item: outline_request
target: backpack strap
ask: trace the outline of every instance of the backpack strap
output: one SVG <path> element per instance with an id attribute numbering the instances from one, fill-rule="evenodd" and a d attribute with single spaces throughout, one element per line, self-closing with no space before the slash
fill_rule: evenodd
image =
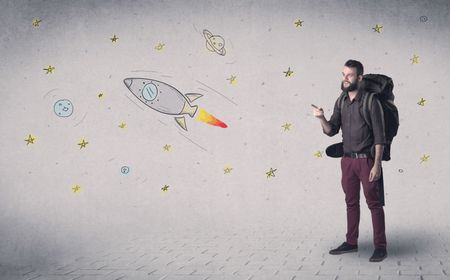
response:
<path id="1" fill-rule="evenodd" d="M 370 112 L 373 100 L 375 94 L 366 92 L 363 97 L 362 114 L 364 118 L 370 129 L 372 129 L 371 119 L 370 116 Z"/>

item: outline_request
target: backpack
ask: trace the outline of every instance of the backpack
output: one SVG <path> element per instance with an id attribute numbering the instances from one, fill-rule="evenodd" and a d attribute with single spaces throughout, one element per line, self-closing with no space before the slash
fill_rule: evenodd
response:
<path id="1" fill-rule="evenodd" d="M 390 153 L 391 145 L 393 138 L 397 135 L 399 124 L 399 119 L 398 110 L 394 103 L 394 98 L 393 89 L 394 85 L 392 80 L 390 77 L 380 74 L 367 74 L 363 76 L 361 87 L 368 93 L 363 96 L 362 114 L 367 124 L 371 129 L 370 112 L 370 105 L 372 103 L 374 96 L 380 101 L 384 115 L 385 132 L 386 142 L 383 153 L 382 160 L 387 161 L 391 160 Z M 339 98 L 338 103 L 339 108 L 343 108 L 345 92 L 343 92 Z M 371 152 L 373 157 L 375 153 L 375 147 L 372 148 Z"/>

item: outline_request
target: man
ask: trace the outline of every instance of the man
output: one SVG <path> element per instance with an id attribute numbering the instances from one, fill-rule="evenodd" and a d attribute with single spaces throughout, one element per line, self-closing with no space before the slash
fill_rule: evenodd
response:
<path id="1" fill-rule="evenodd" d="M 371 262 L 379 262 L 386 258 L 387 254 L 386 248 L 385 221 L 383 205 L 380 199 L 380 191 L 378 185 L 382 170 L 381 162 L 385 140 L 383 112 L 380 102 L 374 97 L 370 109 L 371 129 L 366 122 L 361 112 L 362 108 L 363 97 L 366 93 L 360 86 L 364 71 L 363 66 L 359 61 L 348 60 L 343 67 L 341 88 L 344 93 L 344 101 L 341 109 L 337 98 L 332 115 L 329 121 L 325 118 L 323 109 L 318 107 L 313 109 L 314 116 L 320 119 L 324 133 L 330 137 L 338 133 L 342 127 L 344 155 L 341 160 L 342 180 L 341 181 L 347 207 L 347 229 L 346 240 L 343 244 L 328 253 L 335 255 L 357 251 L 358 247 L 357 243 L 359 233 L 360 209 L 359 203 L 360 197 L 360 181 L 362 184 L 364 193 L 372 218 L 374 244 L 375 250 L 370 259 Z M 372 146 L 376 146 L 374 159 L 371 152 Z"/>

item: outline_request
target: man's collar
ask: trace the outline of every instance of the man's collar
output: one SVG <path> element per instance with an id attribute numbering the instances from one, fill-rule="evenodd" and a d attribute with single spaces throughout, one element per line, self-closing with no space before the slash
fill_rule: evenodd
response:
<path id="1" fill-rule="evenodd" d="M 362 88 L 359 88 L 358 91 L 357 95 L 356 95 L 354 100 L 359 101 L 360 101 L 364 92 L 363 92 Z M 348 92 L 344 92 L 346 93 L 344 96 L 344 100 L 348 98 L 349 97 Z"/>

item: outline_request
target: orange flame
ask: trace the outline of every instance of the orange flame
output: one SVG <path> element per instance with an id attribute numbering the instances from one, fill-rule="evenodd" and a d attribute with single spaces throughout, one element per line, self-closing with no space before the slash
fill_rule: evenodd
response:
<path id="1" fill-rule="evenodd" d="M 199 113 L 196 118 L 196 120 L 204 122 L 211 125 L 218 126 L 222 128 L 227 128 L 227 125 L 223 122 L 216 118 L 212 115 L 210 114 L 202 108 L 199 108 Z"/>

